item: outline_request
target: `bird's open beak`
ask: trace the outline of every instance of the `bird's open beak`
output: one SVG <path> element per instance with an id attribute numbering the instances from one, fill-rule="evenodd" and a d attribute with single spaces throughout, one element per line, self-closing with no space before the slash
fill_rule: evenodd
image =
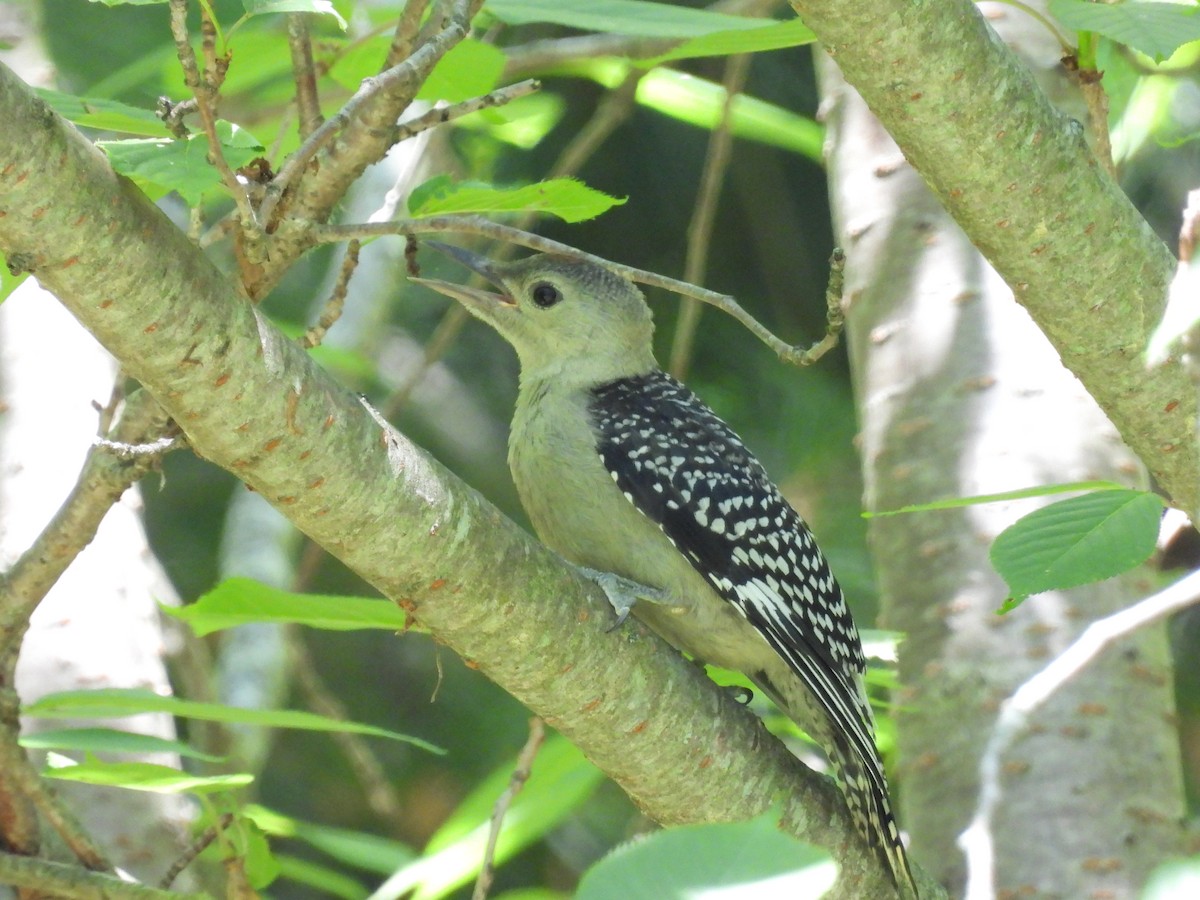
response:
<path id="1" fill-rule="evenodd" d="M 422 285 L 466 304 L 470 308 L 473 304 L 485 308 L 497 305 L 515 306 L 516 302 L 504 287 L 495 263 L 485 257 L 458 247 L 435 241 L 421 241 L 424 245 L 433 248 L 459 262 L 485 279 L 492 285 L 500 289 L 497 293 L 456 283 L 410 276 L 409 280 Z"/>

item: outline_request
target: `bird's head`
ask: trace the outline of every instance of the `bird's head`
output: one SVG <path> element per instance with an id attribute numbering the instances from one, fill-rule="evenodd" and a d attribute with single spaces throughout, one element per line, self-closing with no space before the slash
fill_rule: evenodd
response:
<path id="1" fill-rule="evenodd" d="M 499 263 L 457 247 L 427 240 L 426 244 L 450 256 L 487 280 L 497 290 L 491 291 L 434 279 L 418 278 L 410 279 L 459 301 L 473 315 L 491 325 L 515 347 L 521 363 L 523 379 L 568 376 L 592 383 L 643 373 L 655 367 L 651 346 L 653 327 L 651 313 L 640 291 L 629 280 L 602 265 L 564 255 L 538 254 L 515 262 Z"/>

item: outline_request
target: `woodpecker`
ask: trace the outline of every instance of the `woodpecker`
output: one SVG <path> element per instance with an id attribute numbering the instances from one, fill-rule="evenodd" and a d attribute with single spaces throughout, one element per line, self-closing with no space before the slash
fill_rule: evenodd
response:
<path id="1" fill-rule="evenodd" d="M 502 265 L 460 248 L 426 241 L 483 277 L 496 292 L 425 278 L 411 279 L 458 301 L 473 315 L 492 326 L 514 346 L 520 362 L 519 389 L 507 457 L 521 501 L 540 540 L 597 577 L 622 616 L 628 609 L 673 645 L 701 661 L 743 672 L 825 749 L 840 778 L 853 821 L 891 875 L 900 896 L 916 897 L 917 891 L 891 807 L 883 766 L 874 741 L 874 722 L 863 681 L 865 662 L 861 641 L 842 592 L 810 530 L 735 433 L 690 390 L 658 367 L 652 352 L 653 317 L 641 293 L 628 279 L 600 264 L 563 255 L 541 254 Z M 643 588 L 626 601 L 609 577 Z"/>

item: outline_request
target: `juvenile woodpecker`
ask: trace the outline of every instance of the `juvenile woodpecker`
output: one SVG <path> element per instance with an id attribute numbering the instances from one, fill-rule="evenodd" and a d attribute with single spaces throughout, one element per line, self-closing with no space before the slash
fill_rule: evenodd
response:
<path id="1" fill-rule="evenodd" d="M 523 506 L 542 541 L 576 564 L 647 586 L 633 612 L 668 641 L 701 661 L 744 672 L 825 749 L 838 772 L 854 822 L 888 868 L 901 895 L 917 894 L 891 807 L 883 767 L 874 742 L 874 722 L 862 679 L 865 663 L 861 641 L 838 584 L 812 534 L 738 437 L 692 391 L 659 369 L 652 352 L 653 318 L 638 288 L 607 267 L 565 256 L 539 255 L 501 265 L 459 248 L 427 242 L 487 279 L 497 293 L 431 279 L 412 279 L 461 302 L 470 313 L 491 325 L 514 346 L 520 361 L 519 393 L 510 434 L 508 460 Z"/>

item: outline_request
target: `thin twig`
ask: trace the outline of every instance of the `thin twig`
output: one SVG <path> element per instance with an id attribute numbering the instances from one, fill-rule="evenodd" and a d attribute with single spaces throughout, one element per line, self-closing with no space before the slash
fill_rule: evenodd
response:
<path id="1" fill-rule="evenodd" d="M 712 233 L 720 196 L 732 149 L 732 112 L 735 101 L 744 89 L 751 61 L 751 54 L 737 54 L 727 60 L 723 82 L 725 97 L 718 123 L 710 136 L 705 161 L 692 218 L 687 231 L 688 240 L 683 279 L 698 285 L 705 280 Z M 692 356 L 695 336 L 702 309 L 699 301 L 687 297 L 683 302 L 675 332 L 669 366 L 670 371 L 678 378 L 684 379 Z"/>
<path id="2" fill-rule="evenodd" d="M 116 458 L 111 452 L 95 447 L 89 452 L 76 484 L 62 506 L 32 544 L 0 578 L 0 670 L 4 671 L 10 654 L 14 655 L 32 612 L 81 549 L 91 542 L 101 521 L 124 490 L 149 470 L 158 457 L 143 455 L 128 461 Z M 128 399 L 111 438 L 117 443 L 136 446 L 149 442 L 161 435 L 166 425 L 166 415 L 152 398 L 142 390 Z"/>
<path id="3" fill-rule="evenodd" d="M 1028 724 L 1030 714 L 1115 641 L 1200 601 L 1200 574 L 1198 570 L 1157 593 L 1124 610 L 1094 622 L 1068 647 L 1048 665 L 1025 682 L 1001 705 L 998 717 L 979 764 L 980 792 L 975 814 L 968 828 L 959 836 L 958 844 L 964 853 L 967 865 L 966 900 L 982 900 L 994 896 L 994 851 L 992 839 L 992 817 L 1001 795 L 1002 756 Z"/>
<path id="4" fill-rule="evenodd" d="M 202 6 L 203 48 L 212 58 L 206 77 L 201 77 L 196 56 L 191 44 L 187 24 L 187 0 L 169 0 L 170 23 L 178 57 L 184 74 L 185 82 L 195 97 L 198 113 L 209 144 L 209 158 L 237 205 L 243 228 L 248 235 L 257 231 L 257 220 L 246 193 L 225 159 L 216 130 L 216 113 L 214 107 L 217 85 L 210 82 L 213 77 L 222 77 L 211 42 L 214 31 L 212 24 Z"/>
<path id="5" fill-rule="evenodd" d="M 322 118 L 307 15 L 302 13 L 288 13 L 287 18 L 287 32 L 292 64 L 293 76 L 296 88 L 296 104 L 299 120 L 299 132 L 301 140 L 307 139 L 322 123 Z"/>
<path id="6" fill-rule="evenodd" d="M 331 142 L 358 114 L 364 107 L 378 96 L 417 79 L 423 79 L 447 51 L 463 39 L 467 33 L 468 21 L 452 13 L 444 28 L 410 56 L 373 78 L 365 79 L 362 85 L 337 113 L 324 122 L 288 159 L 268 189 L 259 213 L 262 222 L 270 224 L 275 210 L 285 191 L 294 184 L 316 155 Z"/>
<path id="7" fill-rule="evenodd" d="M 836 338 L 828 335 L 808 347 L 794 346 L 777 337 L 740 306 L 734 297 L 651 272 L 613 262 L 553 240 L 476 216 L 432 216 L 427 218 L 363 224 L 326 226 L 313 229 L 308 238 L 315 244 L 339 242 L 354 239 L 367 240 L 386 235 L 413 235 L 443 233 L 471 234 L 517 244 L 536 251 L 568 255 L 600 264 L 636 282 L 700 300 L 723 311 L 737 320 L 784 361 L 799 366 L 811 365 L 821 358 L 836 342 Z"/>
<path id="8" fill-rule="evenodd" d="M 413 51 L 423 15 L 428 6 L 428 0 L 406 0 L 395 30 L 383 69 L 389 69 L 407 58 Z"/>
<path id="9" fill-rule="evenodd" d="M 5 778 L 14 778 L 21 789 L 78 860 L 89 870 L 100 872 L 114 871 L 114 867 L 100 847 L 70 809 L 50 786 L 47 780 L 41 777 L 28 762 L 24 767 L 6 769 Z"/>
<path id="10" fill-rule="evenodd" d="M 366 741 L 359 735 L 342 731 L 334 731 L 329 734 L 348 762 L 370 808 L 392 833 L 401 833 L 405 823 L 403 806 L 379 759 Z M 351 718 L 345 706 L 328 687 L 318 673 L 313 660 L 301 636 L 293 633 L 289 637 L 290 668 L 303 701 L 310 710 L 331 719 L 347 721 Z"/>
<path id="11" fill-rule="evenodd" d="M 424 113 L 397 125 L 391 137 L 393 143 L 398 143 L 429 129 L 484 109 L 497 107 L 540 90 L 541 84 L 537 79 L 528 79 L 449 106 L 431 109 Z"/>
<path id="12" fill-rule="evenodd" d="M 205 829 L 175 861 L 168 869 L 159 882 L 158 886 L 162 889 L 168 889 L 178 876 L 205 850 L 219 837 L 220 833 L 226 830 L 234 820 L 234 815 L 226 812 L 217 822 Z"/>
<path id="13" fill-rule="evenodd" d="M 498 799 L 494 807 L 483 860 L 472 895 L 472 900 L 485 900 L 495 876 L 495 853 L 503 820 L 509 808 L 529 777 L 532 765 L 545 738 L 544 722 L 537 716 L 530 718 L 530 734 L 519 755 L 508 786 Z"/>
<path id="14" fill-rule="evenodd" d="M 307 349 L 319 346 L 329 329 L 341 316 L 347 294 L 350 279 L 357 267 L 359 259 L 360 242 L 352 240 L 348 243 L 337 282 L 329 298 L 326 302 L 317 323 L 309 329 L 301 339 L 301 345 Z"/>

